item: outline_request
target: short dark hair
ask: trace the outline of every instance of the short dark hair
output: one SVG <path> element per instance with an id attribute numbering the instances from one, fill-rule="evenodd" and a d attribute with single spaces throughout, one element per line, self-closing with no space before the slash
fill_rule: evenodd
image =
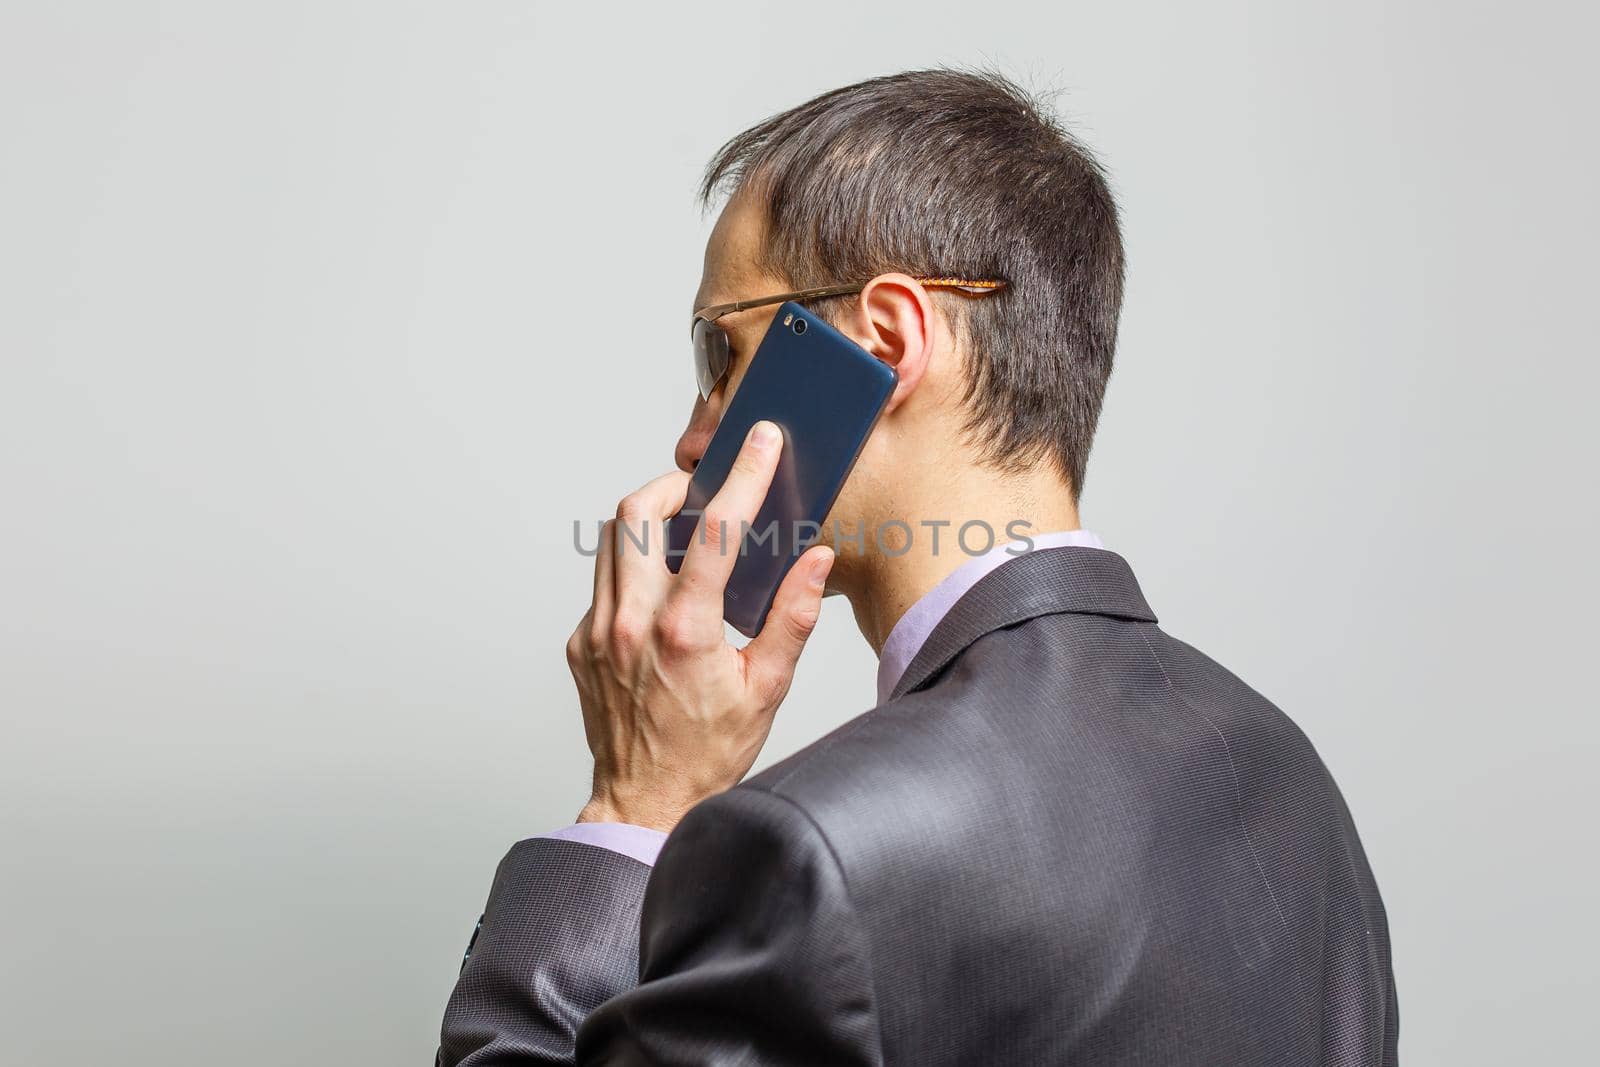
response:
<path id="1" fill-rule="evenodd" d="M 767 214 L 764 267 L 799 287 L 866 280 L 884 272 L 1005 279 L 1008 289 L 978 300 L 951 293 L 940 297 L 970 362 L 966 398 L 971 414 L 965 429 L 981 444 L 984 460 L 1005 470 L 1021 470 L 1043 459 L 1054 462 L 1079 493 L 1113 358 L 1123 287 L 1124 260 L 1116 206 L 1103 170 L 1091 153 L 1023 89 L 993 72 L 933 68 L 876 78 L 824 94 L 738 134 L 723 146 L 708 165 L 699 195 L 707 207 L 724 191 L 754 195 Z"/>

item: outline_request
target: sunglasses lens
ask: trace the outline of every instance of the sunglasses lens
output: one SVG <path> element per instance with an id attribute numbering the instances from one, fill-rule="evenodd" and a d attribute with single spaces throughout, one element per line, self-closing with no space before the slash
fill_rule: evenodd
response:
<path id="1" fill-rule="evenodd" d="M 707 400 L 728 369 L 729 359 L 729 340 L 725 331 L 714 323 L 704 320 L 696 320 L 693 329 L 693 345 L 697 385 L 702 398 Z"/>

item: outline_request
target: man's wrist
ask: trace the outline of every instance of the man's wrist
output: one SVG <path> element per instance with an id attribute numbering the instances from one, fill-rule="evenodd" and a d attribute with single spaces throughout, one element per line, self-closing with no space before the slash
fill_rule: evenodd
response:
<path id="1" fill-rule="evenodd" d="M 692 804 L 679 805 L 661 802 L 653 798 L 648 800 L 640 799 L 625 801 L 608 792 L 597 791 L 579 813 L 575 821 L 579 823 L 621 823 L 670 833 Z"/>
<path id="2" fill-rule="evenodd" d="M 627 822 L 628 820 L 621 817 L 611 805 L 593 798 L 579 811 L 575 823 Z"/>

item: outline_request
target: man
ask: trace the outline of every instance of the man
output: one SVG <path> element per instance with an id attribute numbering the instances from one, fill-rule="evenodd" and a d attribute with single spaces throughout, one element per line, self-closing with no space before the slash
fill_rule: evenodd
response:
<path id="1" fill-rule="evenodd" d="M 1113 355 L 1124 261 L 1114 203 L 1097 164 L 1013 86 L 993 76 L 930 70 L 874 80 L 829 93 L 735 137 L 711 163 L 702 195 L 732 192 L 708 245 L 695 310 L 741 301 L 755 306 L 705 313 L 698 352 L 704 393 L 676 450 L 680 469 L 623 500 L 616 515 L 636 536 L 602 540 L 591 607 L 567 646 L 595 762 L 593 795 L 573 828 L 517 844 L 503 862 L 444 1020 L 442 1064 L 615 1063 L 1393 1064 L 1397 1017 L 1385 913 L 1344 800 L 1306 738 L 1280 711 L 1201 653 L 1161 631 L 1127 564 L 1079 526 L 1076 502 Z M 753 519 L 771 478 L 782 438 L 758 423 L 676 576 L 637 540 L 681 506 L 688 481 L 776 308 L 762 297 L 836 282 L 861 289 L 811 306 L 898 374 L 898 384 L 831 516 L 832 543 L 810 548 L 787 577 L 761 635 L 740 651 L 725 643 L 720 605 L 741 522 Z M 827 591 L 846 595 L 880 660 L 877 707 L 745 783 Z M 953 545 L 958 529 L 1025 530 L 1027 540 L 973 556 Z M 1003 282 L 971 293 L 927 278 Z"/>

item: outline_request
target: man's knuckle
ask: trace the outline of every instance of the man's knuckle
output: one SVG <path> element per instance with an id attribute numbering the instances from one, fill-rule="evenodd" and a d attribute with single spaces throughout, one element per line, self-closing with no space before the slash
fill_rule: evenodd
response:
<path id="1" fill-rule="evenodd" d="M 798 642 L 805 642 L 814 630 L 818 620 L 818 613 L 810 608 L 794 612 L 789 615 L 786 624 L 791 637 Z"/>
<path id="2" fill-rule="evenodd" d="M 623 658 L 639 645 L 643 630 L 638 619 L 630 612 L 618 611 L 612 620 L 607 643 L 613 654 Z"/>
<path id="3" fill-rule="evenodd" d="M 656 639 L 663 648 L 672 651 L 686 651 L 695 648 L 698 643 L 698 629 L 692 616 L 680 607 L 666 608 L 657 616 L 654 625 Z"/>

